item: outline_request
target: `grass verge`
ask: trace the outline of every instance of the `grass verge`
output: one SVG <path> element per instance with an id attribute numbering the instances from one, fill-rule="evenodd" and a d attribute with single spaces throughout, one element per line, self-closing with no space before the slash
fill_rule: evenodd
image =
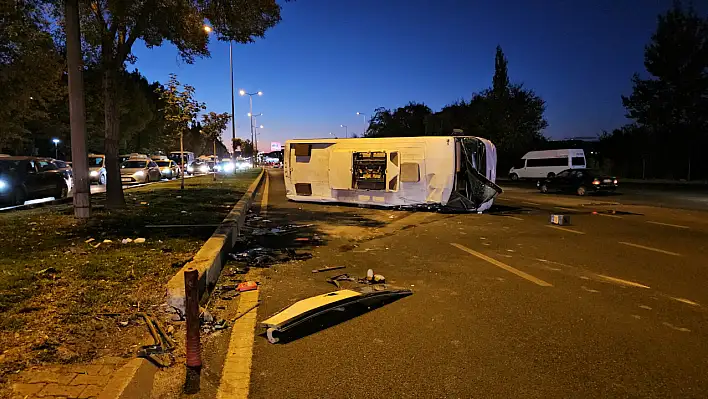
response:
<path id="1" fill-rule="evenodd" d="M 58 205 L 35 209 L 0 214 L 0 383 L 4 383 L 9 373 L 15 373 L 31 365 L 50 363 L 74 363 L 108 355 L 134 354 L 145 331 L 134 322 L 134 313 L 158 308 L 165 300 L 164 285 L 175 272 L 189 260 L 214 231 L 215 227 L 190 227 L 199 224 L 219 224 L 245 192 L 260 171 L 248 171 L 213 181 L 210 175 L 185 180 L 185 190 L 180 190 L 178 181 L 160 183 L 125 191 L 126 209 L 104 210 L 105 197 L 101 194 L 92 196 L 92 218 L 84 224 L 73 218 L 73 208 L 69 205 Z M 145 238 L 145 243 L 120 243 L 125 238 Z M 145 225 L 180 225 L 184 227 L 150 228 Z"/>

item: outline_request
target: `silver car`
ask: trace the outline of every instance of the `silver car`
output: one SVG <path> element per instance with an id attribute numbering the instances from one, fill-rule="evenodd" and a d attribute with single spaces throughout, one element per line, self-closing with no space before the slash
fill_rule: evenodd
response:
<path id="1" fill-rule="evenodd" d="M 159 181 L 161 178 L 160 170 L 157 164 L 153 161 L 149 159 L 129 159 L 121 164 L 121 181 L 123 184 L 140 183 L 146 183 L 152 181 Z"/>
<path id="2" fill-rule="evenodd" d="M 89 154 L 88 158 L 89 174 L 89 178 L 91 183 L 96 182 L 101 185 L 106 185 L 105 155 Z"/>

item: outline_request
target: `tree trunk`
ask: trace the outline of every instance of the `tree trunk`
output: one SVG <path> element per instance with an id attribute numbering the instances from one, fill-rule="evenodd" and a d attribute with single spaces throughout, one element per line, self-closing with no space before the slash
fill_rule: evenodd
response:
<path id="1" fill-rule="evenodd" d="M 71 147 L 74 184 L 73 188 L 74 192 L 73 196 L 74 214 L 76 218 L 85 220 L 90 217 L 90 185 L 88 173 L 88 161 L 86 147 L 85 108 L 83 76 L 83 66 L 81 53 L 79 11 L 77 0 L 67 0 L 65 4 L 65 24 L 67 53 L 71 136 Z"/>
<path id="2" fill-rule="evenodd" d="M 106 188 L 106 207 L 110 209 L 124 208 L 125 204 L 118 161 L 118 147 L 120 132 L 119 118 L 117 106 L 116 73 L 112 64 L 104 63 L 103 87 L 104 103 L 105 137 L 105 164 L 107 181 Z"/>

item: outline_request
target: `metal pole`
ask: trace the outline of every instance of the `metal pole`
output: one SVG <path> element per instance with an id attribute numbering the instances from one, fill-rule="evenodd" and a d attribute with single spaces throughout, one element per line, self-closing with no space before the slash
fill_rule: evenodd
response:
<path id="1" fill-rule="evenodd" d="M 231 91 L 231 106 L 232 128 L 232 149 L 233 153 L 232 157 L 235 157 L 235 153 L 236 149 L 234 144 L 236 137 L 236 131 L 235 108 L 235 102 L 233 68 L 233 50 L 232 41 L 230 41 L 230 69 Z"/>
<path id="2" fill-rule="evenodd" d="M 253 117 L 252 100 L 252 96 L 253 95 L 249 94 L 249 105 L 250 113 L 249 111 L 250 117 L 249 116 L 250 121 L 251 141 L 252 149 L 253 147 L 252 162 L 253 166 L 255 167 L 256 161 L 255 144 L 253 128 Z"/>
<path id="3" fill-rule="evenodd" d="M 68 73 L 68 84 L 71 138 L 71 147 L 74 184 L 73 204 L 74 208 L 74 217 L 86 220 L 90 217 L 90 191 L 88 171 L 88 159 L 86 149 L 85 107 L 84 94 L 82 53 L 81 53 L 79 9 L 78 0 L 66 0 L 64 9 L 65 15 L 65 27 Z"/>
<path id="4" fill-rule="evenodd" d="M 186 331 L 186 356 L 187 376 L 184 388 L 185 393 L 195 393 L 199 391 L 199 372 L 202 366 L 200 336 L 199 302 L 198 271 L 193 268 L 188 268 L 184 273 L 186 305 L 185 306 Z"/>
<path id="5" fill-rule="evenodd" d="M 185 153 L 184 155 L 183 136 L 183 130 L 181 130 L 180 133 L 180 146 L 181 166 L 181 184 L 180 189 L 184 191 L 184 180 L 185 170 L 184 161 Z"/>
<path id="6" fill-rule="evenodd" d="M 55 159 L 58 159 L 58 143 L 55 142 Z"/>

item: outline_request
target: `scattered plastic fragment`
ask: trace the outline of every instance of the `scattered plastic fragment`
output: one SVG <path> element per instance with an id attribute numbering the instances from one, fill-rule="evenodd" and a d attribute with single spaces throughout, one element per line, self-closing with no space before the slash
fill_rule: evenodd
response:
<path id="1" fill-rule="evenodd" d="M 125 238 L 121 240 L 122 245 L 123 244 L 127 244 L 132 242 L 134 241 L 130 238 Z"/>
<path id="2" fill-rule="evenodd" d="M 107 243 L 113 243 L 113 241 L 109 239 L 104 239 L 103 243 L 109 244 Z"/>
<path id="3" fill-rule="evenodd" d="M 85 243 L 90 243 L 96 240 L 94 238 L 90 238 L 86 240 L 85 239 Z"/>
<path id="4" fill-rule="evenodd" d="M 316 273 L 329 271 L 334 270 L 344 269 L 347 266 L 329 266 L 327 267 L 326 267 L 318 269 L 314 269 L 313 268 L 312 273 Z"/>
<path id="5" fill-rule="evenodd" d="M 144 238 L 137 238 L 132 242 L 137 243 L 145 243 L 146 241 L 146 239 Z"/>
<path id="6" fill-rule="evenodd" d="M 242 292 L 250 291 L 255 290 L 257 289 L 258 285 L 256 282 L 252 281 L 241 282 L 237 287 L 237 291 Z"/>

